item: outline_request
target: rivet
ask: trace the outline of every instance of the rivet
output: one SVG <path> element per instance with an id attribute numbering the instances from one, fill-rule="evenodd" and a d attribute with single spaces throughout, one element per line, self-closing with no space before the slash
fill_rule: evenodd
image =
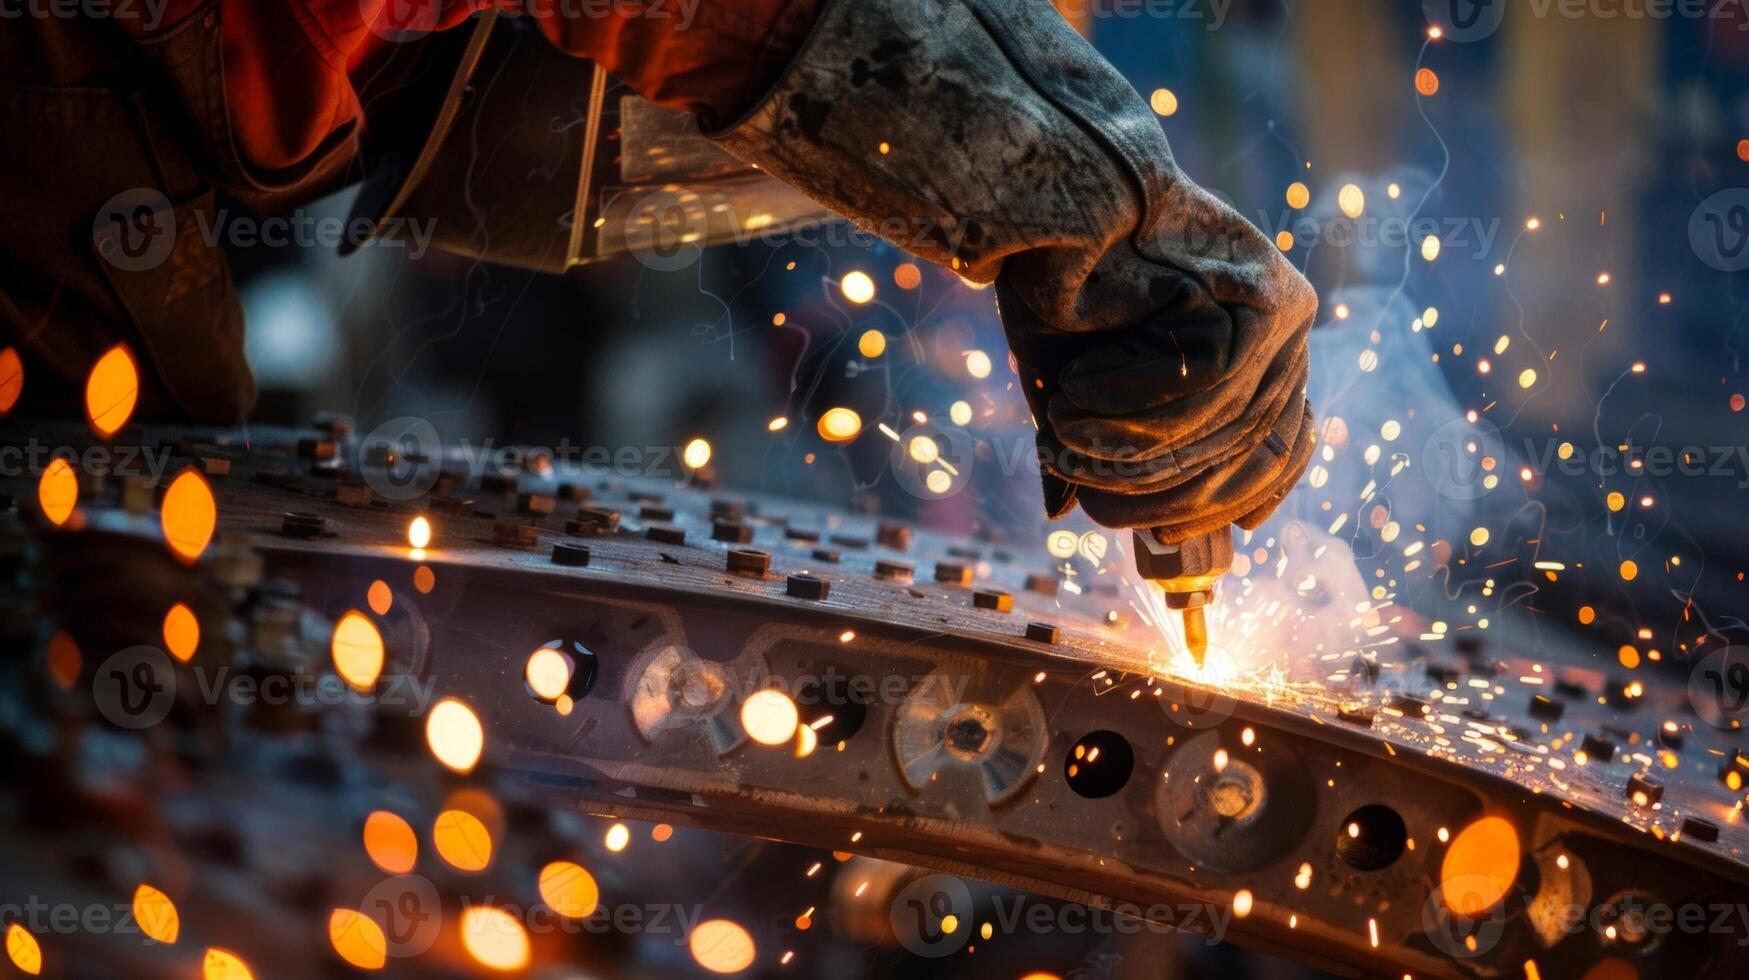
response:
<path id="1" fill-rule="evenodd" d="M 830 583 L 826 580 L 806 574 L 795 574 L 788 577 L 786 584 L 786 591 L 789 596 L 812 600 L 825 600 L 829 594 Z"/>
<path id="2" fill-rule="evenodd" d="M 1532 717 L 1542 721 L 1554 722 L 1560 719 L 1564 711 L 1564 704 L 1542 694 L 1536 694 L 1531 697 L 1528 711 Z"/>
<path id="3" fill-rule="evenodd" d="M 1582 699 L 1588 696 L 1586 689 L 1582 684 L 1566 678 L 1557 678 L 1554 683 L 1553 690 L 1559 696 L 1570 699 Z"/>
<path id="4" fill-rule="evenodd" d="M 882 522 L 877 529 L 877 541 L 881 546 L 895 550 L 902 551 L 909 550 L 912 538 L 912 532 L 910 528 L 901 524 L 890 522 Z"/>
<path id="5" fill-rule="evenodd" d="M 1059 630 L 1056 625 L 1042 622 L 1032 622 L 1027 624 L 1025 634 L 1026 638 L 1033 641 L 1055 645 L 1059 639 Z"/>
<path id="6" fill-rule="evenodd" d="M 1719 777 L 1729 788 L 1734 781 L 1733 791 L 1742 789 L 1745 784 L 1749 784 L 1749 754 L 1742 749 L 1736 749 L 1724 762 L 1719 771 Z"/>
<path id="7" fill-rule="evenodd" d="M 934 576 L 937 582 L 967 586 L 971 584 L 973 576 L 972 569 L 968 566 L 956 563 L 941 562 L 936 564 Z"/>
<path id="8" fill-rule="evenodd" d="M 1013 596 L 1006 592 L 995 590 L 981 590 L 973 594 L 974 607 L 1005 613 L 1011 612 L 1013 608 Z"/>
<path id="9" fill-rule="evenodd" d="M 1463 673 L 1463 668 L 1456 664 L 1438 661 L 1429 661 L 1424 664 L 1425 673 L 1434 683 L 1442 685 L 1453 683 L 1460 679 Z"/>
<path id="10" fill-rule="evenodd" d="M 589 548 L 585 546 L 565 543 L 556 543 L 553 548 L 551 559 L 555 564 L 570 567 L 583 567 L 588 565 L 591 553 Z"/>
<path id="11" fill-rule="evenodd" d="M 326 522 L 321 516 L 307 513 L 285 513 L 282 519 L 282 532 L 288 536 L 304 538 L 311 538 L 319 536 L 325 531 Z"/>
<path id="12" fill-rule="evenodd" d="M 1650 806 L 1659 802 L 1664 789 L 1661 784 L 1641 774 L 1634 774 L 1629 777 L 1626 788 L 1626 796 L 1631 800 L 1642 806 Z"/>
<path id="13" fill-rule="evenodd" d="M 874 576 L 879 579 L 909 582 L 914 578 L 914 567 L 907 563 L 887 560 L 877 560 L 874 567 Z"/>
<path id="14" fill-rule="evenodd" d="M 611 534 L 617 530 L 620 520 L 620 514 L 616 511 L 603 508 L 581 507 L 576 519 L 568 520 L 565 526 L 566 534 L 573 536 L 603 536 Z"/>
<path id="15" fill-rule="evenodd" d="M 546 475 L 552 471 L 552 458 L 550 453 L 544 450 L 531 450 L 522 455 L 522 468 L 524 472 L 537 475 Z"/>
<path id="16" fill-rule="evenodd" d="M 769 570 L 771 557 L 767 552 L 749 549 L 737 549 L 728 552 L 726 558 L 727 568 L 731 573 L 763 577 Z"/>
<path id="17" fill-rule="evenodd" d="M 1360 707 L 1345 707 L 1339 709 L 1337 715 L 1341 721 L 1363 727 L 1371 727 L 1375 718 L 1375 714 L 1371 709 Z"/>
<path id="18" fill-rule="evenodd" d="M 685 531 L 678 527 L 662 524 L 652 524 L 646 528 L 646 536 L 650 539 L 661 543 L 677 545 L 685 543 Z"/>
<path id="19" fill-rule="evenodd" d="M 472 501 L 463 498 L 446 496 L 435 496 L 429 499 L 429 507 L 434 511 L 441 513 L 464 514 L 472 507 Z"/>
<path id="20" fill-rule="evenodd" d="M 713 521 L 712 530 L 712 539 L 720 541 L 742 544 L 751 543 L 753 536 L 753 531 L 751 527 L 736 520 L 720 519 Z"/>
<path id="21" fill-rule="evenodd" d="M 1417 719 L 1424 719 L 1430 712 L 1430 705 L 1423 699 L 1407 695 L 1397 695 L 1388 699 L 1386 703 L 1389 708 L 1401 712 L 1404 716 Z"/>
<path id="22" fill-rule="evenodd" d="M 369 485 L 361 483 L 339 482 L 335 486 L 334 495 L 336 502 L 344 506 L 355 507 L 370 507 L 374 500 L 374 493 Z"/>
<path id="23" fill-rule="evenodd" d="M 1706 820 L 1688 815 L 1684 820 L 1681 826 L 1681 835 L 1686 839 L 1691 839 L 1709 843 L 1716 843 L 1720 834 L 1718 825 Z"/>
<path id="24" fill-rule="evenodd" d="M 492 531 L 494 544 L 501 547 L 522 548 L 532 547 L 538 543 L 538 529 L 534 526 L 515 521 L 501 520 L 494 522 Z"/>
<path id="25" fill-rule="evenodd" d="M 1057 596 L 1059 589 L 1059 580 L 1055 575 L 1035 574 L 1029 574 L 1025 581 L 1025 587 L 1028 591 L 1047 596 Z"/>
<path id="26" fill-rule="evenodd" d="M 1587 734 L 1581 739 L 1581 749 L 1588 757 L 1606 763 L 1614 760 L 1616 752 L 1616 745 L 1613 741 L 1599 736 Z"/>
<path id="27" fill-rule="evenodd" d="M 303 458 L 323 461 L 335 459 L 336 451 L 336 444 L 332 441 L 305 437 L 299 439 L 297 446 L 298 455 Z"/>
<path id="28" fill-rule="evenodd" d="M 130 513 L 138 515 L 148 513 L 155 505 L 154 487 L 142 476 L 125 477 L 122 483 L 121 499 L 123 509 Z M 10 506 L 0 507 L 0 511 L 10 510 Z"/>

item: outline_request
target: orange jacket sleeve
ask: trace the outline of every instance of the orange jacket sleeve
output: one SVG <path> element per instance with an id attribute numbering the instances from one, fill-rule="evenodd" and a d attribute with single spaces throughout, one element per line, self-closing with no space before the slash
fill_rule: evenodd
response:
<path id="1" fill-rule="evenodd" d="M 726 122 L 753 104 L 799 48 L 825 0 L 231 0 L 229 0 L 221 0 L 225 87 L 236 142 L 246 164 L 268 172 L 292 168 L 318 150 L 330 135 L 367 112 L 357 96 L 360 84 L 388 46 L 459 26 L 476 12 L 495 5 L 505 14 L 534 18 L 545 35 L 568 53 L 592 59 L 650 100 Z M 158 24 L 136 24 L 136 34 L 167 29 L 196 11 L 200 0 L 169 0 Z"/>

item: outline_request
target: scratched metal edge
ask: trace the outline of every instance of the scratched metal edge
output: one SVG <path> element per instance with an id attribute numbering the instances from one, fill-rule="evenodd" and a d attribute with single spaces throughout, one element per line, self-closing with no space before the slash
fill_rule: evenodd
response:
<path id="1" fill-rule="evenodd" d="M 1730 879 L 1749 886 L 1749 865 L 1722 849 L 1707 849 L 1684 840 L 1658 840 L 1614 815 L 1598 812 L 1580 802 L 1562 801 L 1545 792 L 1538 793 L 1500 774 L 1429 754 L 1414 744 L 1394 742 L 1378 730 L 1323 720 L 1320 716 L 1258 703 L 1235 696 L 1232 717 L 1294 732 L 1311 741 L 1329 743 L 1413 772 L 1426 772 L 1455 785 L 1475 788 L 1479 783 L 1499 795 L 1520 797 L 1522 803 L 1555 815 L 1573 819 L 1652 856 L 1667 857 L 1660 844 L 1674 849 L 1675 856 L 1691 867 L 1714 875 L 1726 870 Z M 834 619 L 834 625 L 847 620 L 912 634 L 917 639 L 945 637 L 986 648 L 966 652 L 1005 659 L 1030 669 L 1087 669 L 1091 662 L 1041 644 L 1031 644 L 1019 637 L 985 631 L 968 636 L 881 619 L 867 611 L 835 600 L 810 601 L 762 592 L 727 595 L 681 582 L 673 585 L 624 581 L 605 569 L 540 567 L 528 569 L 513 561 L 506 572 L 540 581 L 556 581 L 600 587 L 603 593 L 645 601 L 682 601 L 703 605 L 739 604 L 783 608 L 790 619 Z M 310 545 L 302 541 L 253 542 L 267 558 L 277 551 L 378 560 L 407 561 L 406 549 L 388 546 Z M 1217 694 L 1219 690 L 1155 671 L 1153 683 L 1166 689 L 1168 697 L 1192 693 Z M 445 566 L 465 568 L 479 556 L 468 554 L 465 561 L 444 562 L 428 553 L 424 562 L 440 571 Z M 1100 655 L 1110 654 L 1111 646 L 1103 646 Z"/>
<path id="2" fill-rule="evenodd" d="M 930 608 L 943 614 L 936 635 L 967 633 L 1000 645 L 1031 641 L 992 629 L 992 622 L 1024 624 L 1025 615 L 998 616 L 964 602 L 970 588 L 920 581 L 906 585 L 871 580 L 857 565 L 881 548 L 858 553 L 852 562 L 827 567 L 801 562 L 833 581 L 833 594 L 825 601 L 797 600 L 778 594 L 784 576 L 775 572 L 756 582 L 704 563 L 720 558 L 729 548 L 696 535 L 684 544 L 666 546 L 635 536 L 636 521 L 616 536 L 583 540 L 602 556 L 592 569 L 559 569 L 537 551 L 513 552 L 476 538 L 460 547 L 429 550 L 427 562 L 453 556 L 455 560 L 551 576 L 609 582 L 614 575 L 658 579 L 656 586 L 676 594 L 709 595 L 729 589 L 744 600 L 774 604 L 789 609 L 828 609 L 839 615 L 868 619 L 877 610 L 901 611 L 892 603 L 895 588 L 928 600 L 946 600 Z M 330 540 L 303 543 L 274 534 L 271 522 L 287 499 L 308 501 L 312 508 L 345 517 L 369 535 L 400 535 L 401 526 L 387 527 L 417 510 L 411 503 L 379 509 L 341 507 L 328 500 L 234 477 L 213 481 L 221 500 L 220 527 L 225 533 L 241 533 L 254 547 L 303 550 L 319 554 L 358 549 Z M 1145 675 L 1185 691 L 1210 691 L 1161 672 L 1140 649 L 1121 638 L 1093 639 L 1100 625 L 1056 603 L 1063 629 L 1057 648 L 1039 648 L 1056 666 L 1105 667 Z M 1457 782 L 1481 778 L 1527 797 L 1543 796 L 1511 778 L 1433 754 L 1375 727 L 1337 738 L 1376 756 L 1380 743 L 1462 775 Z M 1647 833 L 1655 818 L 1643 828 L 1613 793 L 1595 792 L 1595 800 L 1535 801 L 1613 828 L 1624 824 L 1632 833 Z M 1690 865 L 1723 858 L 1736 878 L 1747 876 L 1740 824 L 1726 822 L 1714 850 L 1706 850 L 1686 840 L 1667 840 Z M 1351 726 L 1326 721 L 1339 700 L 1325 694 L 1284 710 L 1271 709 L 1270 718 L 1298 718 L 1321 729 L 1348 730 Z M 786 501 L 768 495 L 732 493 L 736 499 L 815 517 L 822 532 L 845 515 L 829 506 Z M 156 521 L 99 508 L 95 525 L 155 534 Z M 647 480 L 622 479 L 621 484 L 703 499 L 706 490 Z M 781 539 L 771 551 L 773 562 L 790 560 L 797 546 Z M 409 548 L 374 544 L 377 553 L 409 560 Z M 1588 790 L 1619 789 L 1595 773 L 1587 772 Z M 537 542 L 574 540 L 547 528 L 539 528 Z M 1039 597 L 1017 590 L 1017 613 Z M 925 536 L 945 541 L 964 540 L 949 534 L 924 530 Z M 848 519 L 857 528 L 874 522 L 874 517 L 859 515 Z M 924 556 L 919 551 L 902 553 L 921 570 Z M 653 554 L 684 556 L 673 564 L 659 564 Z M 1242 690 L 1234 698 L 1240 704 L 1256 703 Z M 540 482 L 556 485 L 562 474 L 550 474 Z M 1013 582 L 984 579 L 978 583 L 1014 586 Z M 477 527 L 483 522 L 471 516 L 461 523 Z M 1655 848 L 1653 842 L 1637 841 L 1643 851 Z M 601 568 L 609 559 L 620 565 Z"/>
<path id="3" fill-rule="evenodd" d="M 1208 902 L 1225 891 L 1163 888 L 1154 895 L 1137 898 L 1114 898 L 1122 889 L 1093 890 L 1069 886 L 1012 871 L 997 864 L 961 860 L 881 841 L 881 825 L 850 819 L 835 821 L 816 813 L 809 816 L 820 828 L 818 841 L 776 837 L 768 819 L 756 812 L 725 808 L 714 810 L 712 820 L 699 819 L 699 807 L 683 804 L 643 805 L 620 795 L 591 799 L 578 810 L 615 818 L 676 823 L 704 829 L 843 851 L 1030 891 L 1039 895 L 1107 910 L 1125 901 L 1141 903 L 1180 900 Z M 1406 970 L 1425 976 L 1466 978 L 1472 975 L 1450 969 L 1451 961 L 1423 955 L 1403 956 L 1414 951 L 1401 947 L 1367 950 L 1365 963 L 1350 954 L 1356 946 L 1308 921 L 1292 930 L 1258 911 L 1245 919 L 1233 918 L 1226 925 L 1227 935 L 1242 938 L 1241 945 L 1341 976 L 1399 976 Z M 863 841 L 846 846 L 844 841 L 849 830 L 860 830 Z M 1181 931 L 1212 938 L 1207 930 L 1182 927 Z M 1114 883 L 1123 883 L 1121 875 L 1104 875 Z M 535 773 L 514 773 L 541 782 Z M 1003 860 L 1013 861 L 1013 853 L 1003 852 Z M 1380 968 L 1379 961 L 1389 959 L 1389 965 Z"/>

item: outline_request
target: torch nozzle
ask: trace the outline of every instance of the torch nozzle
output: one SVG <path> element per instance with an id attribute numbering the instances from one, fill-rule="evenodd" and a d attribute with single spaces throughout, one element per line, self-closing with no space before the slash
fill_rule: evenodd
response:
<path id="1" fill-rule="evenodd" d="M 1207 620 L 1203 606 L 1193 606 L 1183 610 L 1183 626 L 1187 646 L 1198 666 L 1202 666 L 1205 662 L 1208 644 Z"/>
<path id="2" fill-rule="evenodd" d="M 1163 539 L 1160 530 L 1139 530 L 1134 533 L 1135 557 L 1139 574 L 1162 586 L 1167 607 L 1182 612 L 1185 643 L 1199 667 L 1205 662 L 1208 645 L 1206 607 L 1212 600 L 1215 583 L 1231 568 L 1234 554 L 1231 529 L 1224 529 L 1182 540 Z"/>

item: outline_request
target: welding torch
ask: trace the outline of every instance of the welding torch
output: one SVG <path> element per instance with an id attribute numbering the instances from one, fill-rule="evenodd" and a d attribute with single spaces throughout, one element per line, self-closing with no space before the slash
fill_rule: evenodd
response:
<path id="1" fill-rule="evenodd" d="M 1186 642 L 1197 666 L 1204 665 L 1208 644 L 1206 608 L 1212 601 L 1216 582 L 1231 569 L 1235 557 L 1231 526 L 1178 541 L 1166 536 L 1159 529 L 1137 529 L 1133 532 L 1134 554 L 1138 574 L 1162 586 L 1167 607 L 1181 612 Z"/>

